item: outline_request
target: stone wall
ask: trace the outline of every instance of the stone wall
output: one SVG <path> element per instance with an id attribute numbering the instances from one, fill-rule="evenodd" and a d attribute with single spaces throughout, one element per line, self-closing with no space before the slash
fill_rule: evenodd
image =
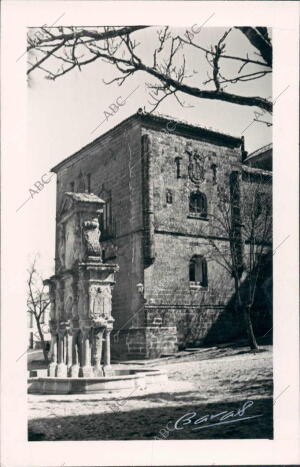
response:
<path id="1" fill-rule="evenodd" d="M 210 215 L 217 214 L 218 187 L 222 185 L 229 187 L 229 180 L 231 172 L 235 170 L 241 170 L 241 147 L 227 147 L 223 144 L 219 145 L 205 141 L 166 132 L 162 130 L 143 128 L 142 133 L 149 135 L 152 161 L 152 170 L 154 205 L 154 217 L 155 229 L 176 233 L 178 232 L 198 236 L 202 234 L 219 235 L 213 228 L 214 223 L 191 218 L 189 212 L 189 193 L 198 189 L 206 195 L 208 203 L 208 211 Z M 194 151 L 205 156 L 204 169 L 204 181 L 196 185 L 190 178 L 188 171 L 189 159 L 188 152 Z M 166 190 L 172 191 L 173 199 L 172 205 L 166 202 Z M 177 177 L 177 158 L 181 158 L 180 165 L 180 178 Z M 211 166 L 216 166 L 216 177 L 214 180 L 214 172 Z"/>
<path id="2" fill-rule="evenodd" d="M 179 349 L 183 349 L 187 347 L 193 347 L 225 342 L 234 339 L 243 335 L 243 324 L 233 309 L 228 309 L 222 305 L 208 306 L 191 306 L 181 307 L 153 306 L 146 307 L 147 325 L 149 326 L 154 325 L 159 329 L 164 327 L 167 322 L 169 326 L 174 326 L 177 331 L 177 344 Z"/>
<path id="3" fill-rule="evenodd" d="M 229 248 L 228 231 L 221 226 L 225 219 L 226 209 L 230 214 L 230 204 L 220 207 L 220 186 L 227 197 L 232 202 L 232 173 L 242 184 L 242 146 L 214 142 L 187 137 L 163 129 L 143 128 L 142 132 L 148 136 L 152 162 L 152 186 L 154 202 L 154 241 L 155 261 L 145 271 L 146 326 L 176 326 L 179 348 L 228 341 L 245 335 L 244 323 L 234 310 L 234 284 L 231 276 L 226 269 L 225 261 L 212 250 L 212 244 L 220 251 Z M 208 271 L 208 287 L 191 287 L 189 280 L 189 262 L 193 255 L 201 255 L 206 258 Z M 206 195 L 208 204 L 208 215 L 206 219 L 193 218 L 189 212 L 189 194 L 198 190 Z M 254 312 L 254 327 L 257 334 L 262 335 L 271 325 L 270 303 L 259 300 L 259 305 Z M 205 156 L 204 169 L 204 180 L 195 184 L 189 172 L 189 154 L 194 151 Z M 167 196 L 171 193 L 172 203 L 167 203 Z M 181 166 L 178 174 L 178 158 Z M 234 185 L 234 195 L 237 189 Z"/>
<path id="4" fill-rule="evenodd" d="M 150 326 L 137 328 L 125 329 L 118 331 L 114 331 L 112 337 L 112 358 L 118 360 L 134 359 L 157 358 L 164 355 L 172 354 L 177 351 L 178 347 L 177 342 L 177 331 L 176 326 L 170 326 Z"/>
<path id="5" fill-rule="evenodd" d="M 101 238 L 105 262 L 117 263 L 120 267 L 113 292 L 113 315 L 115 319 L 112 343 L 112 354 L 114 358 L 148 358 L 175 352 L 176 348 L 231 340 L 241 334 L 241 324 L 233 309 L 233 281 L 228 273 L 211 254 L 210 238 L 218 248 L 224 248 L 229 243 L 223 231 L 208 219 L 195 218 L 189 214 L 189 193 L 198 189 L 207 196 L 209 216 L 218 216 L 219 186 L 229 187 L 230 174 L 234 171 L 241 173 L 242 147 L 239 140 L 203 133 L 175 127 L 146 121 L 141 117 L 128 119 L 78 152 L 77 156 L 62 166 L 58 171 L 57 209 L 59 210 L 63 193 L 75 183 L 75 191 L 84 191 L 87 187 L 89 177 L 92 192 L 111 204 L 111 210 L 115 225 L 113 235 Z M 208 287 L 191 287 L 189 280 L 189 261 L 193 255 L 202 255 L 207 258 L 208 274 Z M 195 151 L 205 156 L 204 169 L 204 180 L 197 184 L 191 179 L 189 171 L 189 154 Z M 144 284 L 144 294 L 138 293 L 137 283 Z M 172 198 L 172 203 L 167 203 L 167 192 Z"/>
<path id="6" fill-rule="evenodd" d="M 211 247 L 208 238 L 212 238 L 215 245 L 220 249 L 229 244 L 226 236 L 216 229 L 216 222 L 212 222 L 210 216 L 217 215 L 218 187 L 222 185 L 229 187 L 230 174 L 234 170 L 240 169 L 241 159 L 241 147 L 230 147 L 197 139 L 188 138 L 174 133 L 143 128 L 143 133 L 147 134 L 150 142 L 153 172 L 152 177 L 154 200 L 154 238 L 155 260 L 144 272 L 145 280 L 146 318 L 147 326 L 176 326 L 179 347 L 198 345 L 213 342 L 222 342 L 237 337 L 242 330 L 234 311 L 226 310 L 233 294 L 233 282 L 226 270 L 212 258 Z M 189 280 L 189 262 L 193 255 L 202 255 L 207 258 L 208 272 L 208 287 L 191 287 Z M 191 218 L 189 210 L 189 194 L 198 189 L 206 195 L 208 203 L 208 219 Z M 196 185 L 189 176 L 189 153 L 194 151 L 206 156 L 204 164 L 204 181 Z M 172 204 L 167 203 L 167 191 L 172 193 Z M 178 179 L 177 158 L 180 158 L 180 176 Z"/>
<path id="7" fill-rule="evenodd" d="M 142 314 L 143 303 L 135 285 L 143 281 L 143 267 L 141 253 L 143 229 L 143 218 L 141 200 L 142 183 L 141 170 L 141 135 L 139 122 L 131 121 L 115 128 L 78 152 L 75 158 L 68 162 L 58 171 L 57 210 L 59 210 L 64 192 L 71 190 L 73 182 L 75 186 L 75 192 L 84 191 L 88 188 L 88 176 L 90 180 L 90 191 L 106 201 L 110 201 L 113 227 L 111 237 L 102 235 L 101 240 L 105 262 L 117 263 L 120 269 L 116 276 L 116 284 L 113 291 L 113 315 L 115 319 L 115 328 L 135 326 L 139 326 L 139 309 Z"/>

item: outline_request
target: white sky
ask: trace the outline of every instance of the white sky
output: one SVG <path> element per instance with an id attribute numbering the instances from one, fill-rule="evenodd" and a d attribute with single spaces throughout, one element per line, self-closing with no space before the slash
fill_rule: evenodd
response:
<path id="1" fill-rule="evenodd" d="M 30 156 L 28 163 L 28 172 L 29 186 L 37 181 L 56 164 L 137 111 L 140 106 L 151 111 L 151 99 L 145 88 L 145 83 L 154 80 L 143 72 L 137 73 L 120 87 L 115 83 L 105 86 L 103 79 L 109 81 L 118 74 L 112 66 L 101 61 L 96 61 L 80 70 L 76 69 L 54 81 L 44 79 L 45 73 L 38 71 L 32 73 L 28 90 L 28 152 Z M 194 124 L 201 125 L 239 136 L 254 118 L 254 112 L 258 108 L 235 105 L 218 101 L 199 99 L 180 94 L 180 98 L 193 107 L 183 109 L 173 97 L 169 97 L 161 105 L 157 111 Z M 39 219 L 39 228 L 32 232 L 28 253 L 40 252 L 41 257 L 41 268 L 45 275 L 51 274 L 54 263 L 55 188 L 55 175 L 52 180 L 42 191 L 27 202 L 19 211 L 20 217 L 25 214 L 34 222 Z M 198 73 L 187 81 L 191 85 L 202 87 L 209 69 L 204 53 L 187 46 L 186 51 L 187 71 L 196 70 Z M 271 86 L 271 75 L 256 81 L 251 81 L 228 86 L 226 91 L 242 95 L 259 96 L 268 98 L 272 95 Z M 272 129 L 261 123 L 254 123 L 244 132 L 246 149 L 251 152 L 272 141 Z M 226 54 L 244 57 L 248 54 L 255 59 L 254 50 L 245 37 L 238 30 L 232 30 L 226 41 Z M 134 37 L 141 43 L 137 53 L 148 64 L 152 64 L 152 52 L 157 43 L 156 28 L 135 32 Z M 205 47 L 216 44 L 226 29 L 204 27 L 195 37 L 195 41 Z M 109 107 L 120 96 L 125 99 L 137 86 L 138 88 L 119 111 L 102 124 L 97 130 L 92 132 L 105 118 L 104 111 L 109 111 Z M 241 63 L 223 60 L 223 70 L 226 77 L 234 77 Z M 20 205 L 30 196 L 28 185 L 20 196 Z M 257 70 L 256 66 L 249 65 L 242 70 L 246 74 Z M 183 34 L 185 29 L 172 28 L 172 32 Z M 196 24 L 195 31 L 199 28 L 200 24 Z"/>

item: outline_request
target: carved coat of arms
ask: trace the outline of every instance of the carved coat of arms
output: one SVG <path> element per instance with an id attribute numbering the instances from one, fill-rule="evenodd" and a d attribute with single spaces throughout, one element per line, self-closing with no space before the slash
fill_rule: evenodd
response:
<path id="1" fill-rule="evenodd" d="M 100 326 L 104 326 L 107 324 L 107 320 L 111 319 L 111 291 L 106 287 L 100 287 L 96 285 L 92 285 L 89 290 L 90 300 L 90 314 L 89 312 L 90 317 L 95 324 Z"/>
<path id="2" fill-rule="evenodd" d="M 186 151 L 189 155 L 189 160 L 188 171 L 190 179 L 195 183 L 200 183 L 204 181 L 204 174 L 205 172 L 204 168 L 205 156 L 201 155 L 196 151 Z"/>
<path id="3" fill-rule="evenodd" d="M 100 236 L 99 223 L 97 217 L 91 221 L 85 221 L 82 226 L 83 238 L 86 256 L 101 256 L 102 252 L 100 242 Z"/>

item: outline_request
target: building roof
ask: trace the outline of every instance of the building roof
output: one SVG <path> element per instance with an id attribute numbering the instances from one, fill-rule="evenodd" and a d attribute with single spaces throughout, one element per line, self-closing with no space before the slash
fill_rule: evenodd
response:
<path id="1" fill-rule="evenodd" d="M 178 124 L 180 128 L 181 127 L 189 128 L 198 131 L 198 132 L 212 136 L 222 137 L 226 139 L 231 142 L 235 142 L 237 145 L 240 145 L 243 139 L 243 138 L 232 135 L 228 133 L 224 133 L 216 129 L 208 127 L 192 124 L 185 120 L 175 118 L 171 116 L 157 112 L 149 113 L 140 108 L 135 115 L 138 115 L 142 117 L 144 121 L 151 121 L 163 124 L 164 125 L 167 123 L 171 122 L 175 124 L 175 129 L 171 128 L 168 130 L 171 132 L 175 131 Z"/>
<path id="2" fill-rule="evenodd" d="M 270 144 L 265 145 L 251 153 L 247 156 L 247 159 L 249 159 L 264 153 L 270 150 L 272 150 L 272 143 L 268 143 Z"/>
<path id="3" fill-rule="evenodd" d="M 96 195 L 92 193 L 84 193 L 66 192 L 65 195 L 75 200 L 76 201 L 81 202 L 96 203 L 100 203 L 104 204 L 105 202 L 100 198 Z"/>
<path id="4" fill-rule="evenodd" d="M 188 135 L 211 141 L 217 144 L 220 144 L 231 147 L 239 147 L 243 145 L 243 137 L 238 137 L 227 134 L 201 126 L 189 124 L 185 121 L 176 119 L 169 116 L 165 116 L 161 114 L 153 113 L 147 113 L 140 108 L 135 114 L 133 114 L 108 131 L 98 137 L 93 141 L 62 161 L 51 169 L 51 171 L 56 173 L 68 162 L 96 144 L 103 138 L 110 133 L 126 124 L 132 120 L 140 120 L 145 125 L 155 127 L 165 127 L 170 134 L 179 133 Z M 168 123 L 172 124 L 171 128 L 168 128 Z"/>
<path id="5" fill-rule="evenodd" d="M 270 144 L 265 145 L 248 155 L 246 159 L 242 162 L 245 164 L 249 166 L 271 171 L 272 169 L 272 143 L 268 143 Z"/>

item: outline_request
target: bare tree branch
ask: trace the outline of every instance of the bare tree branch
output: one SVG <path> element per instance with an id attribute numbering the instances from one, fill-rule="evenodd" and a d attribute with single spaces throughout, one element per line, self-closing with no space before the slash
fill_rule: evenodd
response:
<path id="1" fill-rule="evenodd" d="M 265 28 L 240 27 L 237 27 L 248 39 L 251 44 L 258 50 L 261 56 L 265 61 L 268 66 L 272 66 L 272 45 Z"/>
<path id="2" fill-rule="evenodd" d="M 110 84 L 116 81 L 120 86 L 129 78 L 138 72 L 146 73 L 159 81 L 157 88 L 161 91 L 160 99 L 154 104 L 155 108 L 166 98 L 173 95 L 180 105 L 186 105 L 179 95 L 182 94 L 202 99 L 216 100 L 244 106 L 255 106 L 272 113 L 272 102 L 259 96 L 245 96 L 229 92 L 225 92 L 221 85 L 227 83 L 233 84 L 240 82 L 257 79 L 267 75 L 271 70 L 262 70 L 240 75 L 241 70 L 248 64 L 270 67 L 270 61 L 266 60 L 266 50 L 272 50 L 271 42 L 266 31 L 252 28 L 239 28 L 244 35 L 251 38 L 251 43 L 263 58 L 265 62 L 242 57 L 236 57 L 225 54 L 225 41 L 231 29 L 225 32 L 216 45 L 209 50 L 195 43 L 188 34 L 188 40 L 177 35 L 173 37 L 168 26 L 158 32 L 158 45 L 153 52 L 153 61 L 152 65 L 145 64 L 137 53 L 138 43 L 133 39 L 132 34 L 146 26 L 122 27 L 121 28 L 105 27 L 102 31 L 74 28 L 58 28 L 59 33 L 55 34 L 46 28 L 41 28 L 41 36 L 36 39 L 28 37 L 28 50 L 39 54 L 35 63 L 31 63 L 27 74 L 39 68 L 45 71 L 49 68 L 47 78 L 53 80 L 77 68 L 79 69 L 99 59 L 114 66 L 120 74 L 106 82 Z M 207 84 L 212 80 L 216 86 L 214 91 L 189 84 L 189 78 L 197 72 L 188 73 L 186 69 L 186 61 L 183 46 L 187 44 L 205 52 L 207 60 L 213 71 L 213 76 L 203 84 Z M 242 64 L 235 77 L 225 78 L 221 71 L 221 62 L 223 58 L 240 61 Z M 44 65 L 45 61 L 53 66 L 53 59 L 62 62 L 62 66 L 55 71 Z"/>
<path id="3" fill-rule="evenodd" d="M 233 56 L 225 54 L 222 54 L 222 59 L 225 59 L 238 61 L 243 62 L 243 66 L 247 65 L 248 64 L 253 64 L 263 66 L 265 67 L 270 66 L 266 63 L 258 60 L 249 59 L 247 56 L 246 58 L 242 57 Z M 180 36 L 177 36 L 180 38 L 181 42 L 194 47 L 204 52 L 209 55 L 215 56 L 216 52 L 212 49 L 210 50 L 200 45 L 195 43 L 192 39 L 187 40 Z"/>

